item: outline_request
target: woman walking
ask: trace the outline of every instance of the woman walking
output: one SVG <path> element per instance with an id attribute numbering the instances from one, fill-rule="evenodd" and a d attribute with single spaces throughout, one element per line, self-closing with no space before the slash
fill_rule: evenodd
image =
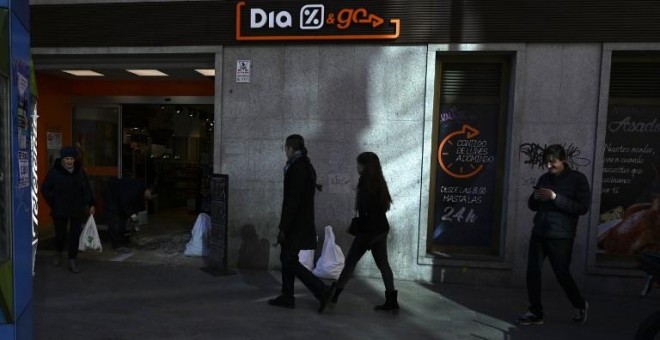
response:
<path id="1" fill-rule="evenodd" d="M 378 156 L 372 152 L 364 152 L 357 156 L 357 170 L 360 176 L 358 184 L 355 208 L 357 210 L 359 222 L 351 232 L 356 236 L 350 248 L 345 261 L 345 265 L 336 284 L 336 291 L 331 302 L 336 303 L 339 295 L 350 279 L 358 262 L 367 250 L 371 250 L 374 259 L 381 273 L 386 290 L 385 294 L 386 300 L 383 305 L 376 306 L 374 310 L 382 310 L 391 311 L 398 310 L 397 293 L 394 287 L 393 274 L 388 261 L 387 244 L 387 235 L 389 231 L 389 225 L 386 214 L 390 207 L 392 200 L 385 180 L 383 176 L 381 165 Z"/>
<path id="2" fill-rule="evenodd" d="M 73 273 L 80 273 L 75 261 L 77 256 L 79 239 L 87 211 L 90 215 L 94 214 L 94 199 L 87 176 L 76 159 L 77 151 L 74 147 L 69 146 L 61 149 L 59 159 L 55 160 L 54 166 L 47 174 L 46 178 L 41 187 L 42 194 L 51 209 L 51 214 L 54 224 L 57 253 L 53 260 L 53 265 L 57 266 L 61 264 L 62 253 L 68 241 L 68 268 Z M 68 239 L 67 241 L 67 225 L 69 225 L 68 232 Z"/>

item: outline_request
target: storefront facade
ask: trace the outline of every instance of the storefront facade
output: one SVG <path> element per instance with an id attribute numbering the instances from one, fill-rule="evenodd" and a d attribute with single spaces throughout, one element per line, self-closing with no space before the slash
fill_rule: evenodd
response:
<path id="1" fill-rule="evenodd" d="M 565 145 L 571 166 L 586 174 L 593 189 L 591 211 L 580 219 L 573 255 L 573 269 L 579 282 L 590 291 L 635 290 L 640 277 L 630 250 L 653 238 L 652 204 L 658 180 L 660 119 L 660 75 L 652 70 L 660 69 L 660 25 L 651 18 L 660 13 L 660 5 L 639 1 L 625 4 L 626 17 L 617 16 L 624 5 L 616 1 L 589 2 L 571 1 L 522 5 L 514 1 L 498 2 L 497 7 L 485 1 L 456 5 L 453 1 L 380 2 L 222 1 L 140 2 L 69 4 L 47 0 L 32 3 L 33 55 L 61 55 L 152 54 L 201 53 L 214 54 L 216 75 L 214 82 L 214 172 L 229 174 L 229 264 L 236 263 L 241 243 L 240 229 L 253 224 L 260 238 L 275 240 L 282 194 L 283 140 L 292 132 L 304 135 L 323 190 L 316 198 L 316 221 L 319 235 L 326 224 L 334 226 L 338 244 L 346 251 L 352 238 L 343 232 L 351 217 L 356 183 L 355 156 L 366 150 L 379 154 L 394 201 L 390 214 L 390 260 L 397 279 L 523 286 L 533 213 L 526 206 L 536 179 L 545 172 L 539 156 L 544 146 L 557 143 Z M 650 224 L 632 226 L 640 232 L 617 238 L 612 231 L 631 223 L 623 212 L 636 204 Z M 359 270 L 362 275 L 379 276 L 374 262 L 363 261 Z"/>

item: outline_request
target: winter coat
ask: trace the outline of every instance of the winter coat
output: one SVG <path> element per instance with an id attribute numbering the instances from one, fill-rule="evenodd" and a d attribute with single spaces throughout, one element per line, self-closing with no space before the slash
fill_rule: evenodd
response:
<path id="1" fill-rule="evenodd" d="M 591 191 L 586 177 L 581 173 L 567 167 L 557 176 L 550 173 L 546 173 L 539 178 L 537 185 L 538 187 L 551 189 L 556 195 L 555 200 L 543 202 L 535 199 L 533 194 L 529 197 L 528 205 L 531 210 L 536 211 L 532 233 L 538 236 L 548 238 L 559 238 L 563 239 L 575 237 L 577 223 L 579 215 L 586 214 L 591 204 Z"/>
<path id="2" fill-rule="evenodd" d="M 358 184 L 356 205 L 361 222 L 361 229 L 357 232 L 373 235 L 380 235 L 389 231 L 389 224 L 386 215 L 387 208 L 382 206 L 382 202 L 376 188 L 370 188 L 366 181 L 361 177 Z"/>
<path id="3" fill-rule="evenodd" d="M 56 159 L 53 167 L 48 173 L 41 187 L 41 192 L 51 210 L 51 216 L 56 217 L 78 217 L 83 216 L 87 213 L 87 209 L 95 205 L 95 199 L 85 171 L 81 168 L 79 162 L 75 161 L 73 173 L 68 171 L 62 166 L 60 159 Z"/>
<path id="4" fill-rule="evenodd" d="M 292 162 L 285 171 L 284 180 L 282 211 L 279 226 L 280 232 L 284 234 L 284 241 L 281 246 L 294 250 L 307 249 L 316 249 L 317 245 L 317 241 L 314 212 L 314 198 L 316 187 L 316 176 L 312 164 L 307 156 L 301 156 Z"/>
<path id="5" fill-rule="evenodd" d="M 130 178 L 124 178 L 120 179 L 116 178 L 112 178 L 108 182 L 105 198 L 105 204 L 106 214 L 114 214 L 118 215 L 120 219 L 126 219 L 132 215 L 144 210 L 145 210 L 144 194 L 147 188 L 146 184 L 142 181 Z"/>

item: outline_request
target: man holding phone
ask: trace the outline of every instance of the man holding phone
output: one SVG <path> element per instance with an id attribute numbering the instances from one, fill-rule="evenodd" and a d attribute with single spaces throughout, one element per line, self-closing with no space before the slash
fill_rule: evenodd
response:
<path id="1" fill-rule="evenodd" d="M 543 324 L 543 309 L 541 301 L 541 276 L 543 262 L 547 256 L 558 281 L 575 309 L 574 321 L 578 323 L 586 323 L 588 305 L 582 296 L 570 272 L 570 264 L 578 217 L 588 211 L 591 204 L 591 191 L 586 177 L 581 173 L 570 168 L 564 148 L 560 145 L 549 145 L 544 151 L 543 159 L 549 172 L 540 177 L 528 201 L 529 208 L 536 212 L 529 247 L 527 273 L 527 288 L 530 305 L 528 312 L 523 315 L 517 320 L 522 325 Z"/>

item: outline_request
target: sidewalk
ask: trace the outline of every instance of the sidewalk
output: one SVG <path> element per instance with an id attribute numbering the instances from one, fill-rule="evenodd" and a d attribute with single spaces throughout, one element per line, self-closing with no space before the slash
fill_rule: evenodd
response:
<path id="1" fill-rule="evenodd" d="M 198 268 L 202 266 L 200 258 L 187 263 L 160 264 L 133 262 L 117 262 L 81 259 L 79 266 L 84 273 L 77 275 L 71 274 L 63 267 L 50 267 L 46 251 L 37 258 L 34 305 L 35 340 L 66 340 L 191 339 L 435 339 L 632 339 L 637 325 L 643 317 L 660 308 L 660 291 L 656 290 L 648 297 L 587 296 L 591 306 L 588 323 L 576 326 L 571 320 L 572 310 L 562 292 L 544 292 L 546 319 L 544 325 L 521 327 L 515 324 L 515 318 L 527 307 L 525 290 L 517 289 L 441 284 L 430 285 L 397 280 L 401 310 L 398 314 L 373 312 L 372 307 L 383 302 L 382 283 L 375 279 L 352 280 L 337 305 L 320 314 L 316 312 L 317 302 L 303 286 L 297 286 L 296 309 L 290 310 L 269 306 L 266 301 L 279 293 L 279 274 L 262 271 L 238 271 L 236 275 L 213 277 Z"/>

